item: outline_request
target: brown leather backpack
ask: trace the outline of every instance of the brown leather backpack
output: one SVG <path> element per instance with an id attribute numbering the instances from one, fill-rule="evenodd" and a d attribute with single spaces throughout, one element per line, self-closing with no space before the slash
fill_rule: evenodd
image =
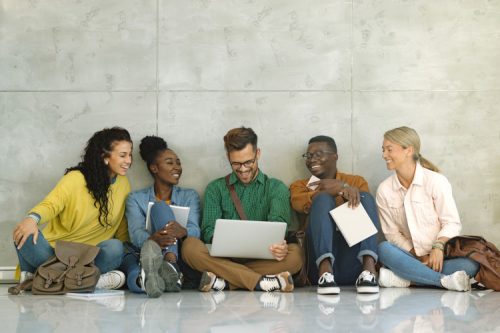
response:
<path id="1" fill-rule="evenodd" d="M 31 289 L 33 294 L 38 295 L 49 295 L 64 294 L 68 292 L 93 292 L 100 276 L 100 272 L 93 262 L 99 251 L 98 247 L 80 243 L 61 241 L 57 241 L 55 248 L 55 255 L 39 266 L 34 276 Z"/>
<path id="2" fill-rule="evenodd" d="M 469 257 L 480 264 L 480 268 L 475 277 L 476 280 L 487 288 L 500 291 L 500 252 L 495 245 L 479 236 L 458 236 L 452 238 L 446 243 L 445 250 L 445 255 L 448 257 Z"/>

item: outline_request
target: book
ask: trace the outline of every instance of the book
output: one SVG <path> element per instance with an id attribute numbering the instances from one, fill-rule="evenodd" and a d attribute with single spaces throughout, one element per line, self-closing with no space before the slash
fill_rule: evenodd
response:
<path id="1" fill-rule="evenodd" d="M 69 292 L 64 295 L 70 297 L 72 298 L 85 299 L 103 298 L 107 297 L 111 297 L 124 296 L 124 290 L 111 290 L 101 289 L 97 289 L 93 292 L 85 292 L 81 293 L 75 292 Z"/>
<path id="2" fill-rule="evenodd" d="M 184 227 L 186 228 L 187 225 L 190 208 L 190 207 L 179 206 L 175 205 L 169 205 L 172 210 L 174 214 L 175 220 Z M 147 231 L 151 233 L 151 226 L 150 215 L 151 209 L 154 204 L 154 202 L 149 202 L 148 205 L 146 216 L 146 225 L 145 227 Z"/>
<path id="3" fill-rule="evenodd" d="M 377 233 L 377 230 L 363 206 L 360 204 L 353 209 L 352 207 L 348 207 L 348 202 L 343 204 L 330 211 L 330 214 L 334 220 L 338 228 L 344 237 L 344 238 L 350 247 Z"/>

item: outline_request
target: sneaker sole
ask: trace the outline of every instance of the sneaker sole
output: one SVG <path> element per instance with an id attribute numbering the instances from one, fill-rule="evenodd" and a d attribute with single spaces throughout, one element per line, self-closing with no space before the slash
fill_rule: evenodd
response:
<path id="1" fill-rule="evenodd" d="M 147 295 L 152 298 L 156 298 L 160 297 L 163 292 L 165 288 L 165 284 L 159 273 L 159 271 L 162 265 L 163 259 L 161 255 L 161 250 L 156 243 L 147 241 L 143 246 L 141 250 L 141 255 L 140 259 L 141 263 L 141 266 L 144 270 L 146 275 L 144 284 L 145 290 Z"/>
<path id="2" fill-rule="evenodd" d="M 174 267 L 170 265 L 164 260 L 163 261 L 161 267 L 160 274 L 165 284 L 165 291 L 170 292 L 180 292 L 181 288 L 181 286 L 177 283 L 180 277 L 178 272 L 176 271 Z"/>
<path id="3" fill-rule="evenodd" d="M 317 291 L 317 293 L 320 295 L 338 295 L 340 292 L 340 288 L 338 287 L 325 287 L 319 288 L 318 286 Z"/>
<path id="4" fill-rule="evenodd" d="M 202 275 L 199 286 L 199 291 L 206 292 L 210 291 L 211 289 L 212 279 L 207 272 L 204 272 Z"/>
<path id="5" fill-rule="evenodd" d="M 357 286 L 356 289 L 357 289 L 357 293 L 364 294 L 370 294 L 379 293 L 379 286 Z"/>

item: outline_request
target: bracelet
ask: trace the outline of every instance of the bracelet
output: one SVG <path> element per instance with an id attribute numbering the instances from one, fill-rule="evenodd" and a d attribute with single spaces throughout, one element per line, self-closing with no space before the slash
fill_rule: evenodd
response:
<path id="1" fill-rule="evenodd" d="M 442 251 L 444 251 L 444 243 L 439 241 L 437 241 L 432 244 L 432 249 L 438 249 Z"/>
<path id="2" fill-rule="evenodd" d="M 35 221 L 37 225 L 39 225 L 41 220 L 41 218 L 38 214 L 34 213 L 30 213 L 24 218 L 30 218 Z"/>

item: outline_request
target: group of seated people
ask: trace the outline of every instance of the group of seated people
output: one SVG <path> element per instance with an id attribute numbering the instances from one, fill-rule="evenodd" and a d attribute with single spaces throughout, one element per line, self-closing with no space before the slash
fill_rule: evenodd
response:
<path id="1" fill-rule="evenodd" d="M 450 184 L 437 168 L 420 154 L 420 140 L 416 131 L 408 127 L 400 127 L 387 131 L 383 136 L 382 155 L 388 169 L 396 172 L 379 185 L 375 200 L 370 193 L 367 181 L 361 176 L 342 173 L 337 170 L 338 151 L 334 139 L 327 136 L 316 136 L 309 140 L 307 150 L 302 156 L 310 173 L 317 178 L 312 183 L 308 178 L 294 181 L 289 188 L 280 180 L 268 176 L 259 169 L 260 149 L 257 144 L 257 136 L 251 128 L 240 127 L 229 130 L 224 137 L 224 145 L 232 172 L 209 183 L 204 194 L 203 214 L 200 207 L 200 198 L 196 191 L 178 186 L 183 171 L 180 159 L 161 137 L 145 136 L 139 146 L 140 154 L 153 178 L 153 184 L 144 189 L 132 192 L 126 175 L 132 163 L 132 141 L 127 129 L 112 127 L 96 132 L 88 141 L 81 161 L 78 165 L 68 168 L 54 189 L 15 226 L 13 234 L 21 272 L 21 281 L 32 278 L 37 268 L 53 255 L 56 241 L 61 240 L 90 244 L 101 248 L 94 262 L 102 274 L 95 288 L 120 289 L 125 283 L 130 291 L 158 298 L 164 292 L 177 292 L 184 288 L 197 288 L 201 291 L 236 289 L 291 292 L 294 288 L 294 276 L 303 266 L 303 256 L 299 245 L 283 241 L 268 248 L 275 260 L 226 258 L 211 256 L 206 245 L 212 243 L 216 219 L 241 219 L 230 192 L 233 187 L 248 220 L 285 222 L 290 226 L 293 210 L 304 218 L 309 251 L 309 281 L 317 286 L 317 292 L 322 295 L 339 294 L 341 285 L 355 285 L 358 293 L 379 293 L 379 287 L 433 286 L 458 291 L 470 290 L 470 278 L 476 275 L 480 265 L 468 258 L 444 258 L 444 246 L 447 240 L 460 234 L 461 224 Z M 378 231 L 382 230 L 386 240 L 378 244 L 378 233 L 350 247 L 329 212 L 346 201 L 350 207 L 363 206 Z M 171 205 L 190 207 L 186 227 L 176 220 Z M 150 228 L 145 227 L 150 201 Z"/>

